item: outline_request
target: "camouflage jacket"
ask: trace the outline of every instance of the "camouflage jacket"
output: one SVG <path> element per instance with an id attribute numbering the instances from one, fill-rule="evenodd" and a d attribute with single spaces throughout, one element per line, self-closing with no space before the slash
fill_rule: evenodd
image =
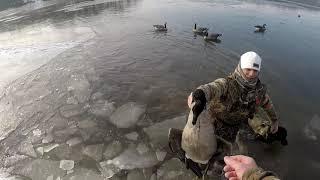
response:
<path id="1" fill-rule="evenodd" d="M 271 99 L 267 93 L 267 87 L 259 81 L 258 82 L 254 91 L 255 92 L 251 92 L 254 96 L 252 101 L 244 105 L 240 100 L 241 95 L 248 93 L 241 91 L 241 88 L 234 79 L 232 75 L 231 75 L 226 78 L 220 78 L 210 83 L 199 86 L 198 89 L 203 90 L 206 96 L 207 104 L 207 108 L 211 115 L 214 119 L 221 120 L 226 123 L 233 125 L 238 124 L 242 121 L 246 120 L 249 118 L 253 118 L 253 116 L 257 111 L 258 107 L 262 107 L 268 115 L 271 121 L 277 121 L 278 117 L 276 113 Z"/>
<path id="2" fill-rule="evenodd" d="M 280 179 L 276 177 L 276 176 L 273 172 L 269 171 L 264 171 L 264 170 L 260 168 L 256 168 L 245 172 L 242 177 L 242 180 L 280 180 Z"/>

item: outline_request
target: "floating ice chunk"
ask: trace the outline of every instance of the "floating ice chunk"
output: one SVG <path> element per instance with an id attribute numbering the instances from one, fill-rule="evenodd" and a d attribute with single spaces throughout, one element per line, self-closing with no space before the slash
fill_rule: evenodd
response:
<path id="1" fill-rule="evenodd" d="M 75 89 L 74 87 L 70 86 L 67 88 L 67 91 L 71 92 L 72 91 Z"/>
<path id="2" fill-rule="evenodd" d="M 189 170 L 185 168 L 183 163 L 179 162 L 181 161 L 175 158 L 173 158 L 168 161 L 167 161 L 163 164 L 161 166 L 157 171 L 157 179 L 160 180 L 169 180 L 178 179 L 191 180 L 194 178 L 194 174 Z"/>
<path id="3" fill-rule="evenodd" d="M 66 142 L 66 144 L 68 144 L 70 146 L 74 146 L 79 144 L 82 143 L 83 140 L 79 137 L 75 137 L 71 139 Z"/>
<path id="4" fill-rule="evenodd" d="M 161 161 L 163 161 L 166 156 L 167 152 L 161 151 L 156 151 L 156 155 L 158 160 Z"/>
<path id="5" fill-rule="evenodd" d="M 42 139 L 42 143 L 51 143 L 54 139 L 52 134 L 48 134 L 45 138 Z"/>
<path id="6" fill-rule="evenodd" d="M 38 136 L 38 137 L 42 135 L 42 133 L 40 129 L 35 129 L 34 131 L 33 129 L 33 134 L 34 136 Z"/>
<path id="7" fill-rule="evenodd" d="M 97 100 L 102 99 L 103 95 L 103 93 L 99 92 L 94 93 L 91 97 L 91 100 Z"/>
<path id="8" fill-rule="evenodd" d="M 153 167 L 149 167 L 151 168 L 143 168 L 142 171 L 145 178 L 146 179 L 150 180 L 150 179 L 152 175 L 154 170 L 153 171 Z"/>
<path id="9" fill-rule="evenodd" d="M 91 170 L 83 168 L 75 168 L 74 171 L 75 172 L 71 174 L 67 174 L 67 175 L 63 177 L 63 179 L 70 180 L 105 180 L 105 178 L 97 173 L 96 171 Z"/>
<path id="10" fill-rule="evenodd" d="M 150 178 L 150 180 L 157 180 L 157 175 L 156 174 L 152 174 Z"/>
<path id="11" fill-rule="evenodd" d="M 138 121 L 142 114 L 144 114 L 146 109 L 146 106 L 137 104 L 138 103 L 130 102 L 126 104 L 125 104 L 120 107 L 113 113 L 112 114 L 110 118 L 110 121 L 119 128 L 128 128 L 136 124 L 137 120 Z"/>
<path id="12" fill-rule="evenodd" d="M 119 154 L 122 150 L 122 145 L 120 141 L 113 141 L 112 143 L 108 145 L 104 153 L 103 152 L 104 159 L 106 159 L 107 160 L 112 158 Z"/>
<path id="13" fill-rule="evenodd" d="M 108 117 L 110 116 L 113 111 L 114 113 L 115 108 L 114 103 L 111 102 L 111 103 L 107 101 L 99 100 L 96 102 L 91 107 L 91 112 L 95 115 L 99 117 Z"/>
<path id="14" fill-rule="evenodd" d="M 84 112 L 85 110 L 79 105 L 66 105 L 60 108 L 61 115 L 67 118 L 78 115 Z"/>
<path id="15" fill-rule="evenodd" d="M 99 162 L 100 160 L 101 162 L 103 150 L 104 145 L 102 144 L 98 144 L 96 145 L 90 145 L 86 146 L 83 150 L 83 154 L 84 154 Z"/>
<path id="16" fill-rule="evenodd" d="M 74 97 L 68 97 L 67 100 L 67 104 L 78 104 L 78 102 L 76 98 Z"/>
<path id="17" fill-rule="evenodd" d="M 60 138 L 65 139 L 69 138 L 70 136 L 76 133 L 78 129 L 75 127 L 71 127 L 69 128 L 57 131 L 54 132 L 54 135 Z"/>
<path id="18" fill-rule="evenodd" d="M 15 154 L 15 155 L 5 158 L 4 162 L 4 166 L 7 167 L 9 167 L 15 165 L 16 163 L 25 159 L 28 159 L 28 156 Z"/>
<path id="19" fill-rule="evenodd" d="M 59 168 L 59 161 L 54 161 L 42 159 L 37 159 L 33 161 L 18 169 L 16 173 L 24 176 L 28 177 L 33 180 L 42 180 L 47 179 L 47 177 L 52 175 L 57 176 L 64 176 L 64 172 L 63 170 Z"/>
<path id="20" fill-rule="evenodd" d="M 81 151 L 77 148 L 73 148 L 66 144 L 62 144 L 58 147 L 57 147 L 51 151 L 48 155 L 53 156 L 58 159 L 62 160 L 63 159 L 73 160 L 77 162 L 82 160 L 83 159 L 83 155 Z"/>
<path id="21" fill-rule="evenodd" d="M 126 133 L 125 137 L 130 140 L 136 141 L 137 140 L 139 135 L 138 134 L 137 132 L 132 132 L 127 134 Z"/>
<path id="22" fill-rule="evenodd" d="M 44 153 L 44 148 L 43 147 L 40 147 L 36 148 L 36 150 L 42 157 Z"/>
<path id="23" fill-rule="evenodd" d="M 88 101 L 91 94 L 91 91 L 90 84 L 84 75 L 83 75 L 78 76 L 80 77 L 76 76 L 71 80 L 71 86 L 69 86 L 68 91 L 72 92 L 76 98 L 77 98 L 80 103 L 83 103 Z"/>
<path id="24" fill-rule="evenodd" d="M 313 129 L 320 132 L 320 117 L 318 115 L 314 115 L 311 120 L 309 124 L 312 129 Z"/>
<path id="25" fill-rule="evenodd" d="M 109 163 L 108 161 L 103 161 L 105 162 L 101 162 L 99 163 L 100 167 L 99 168 L 103 176 L 107 178 L 111 178 L 112 177 L 119 172 L 120 172 L 120 169 L 114 165 Z"/>
<path id="26" fill-rule="evenodd" d="M 90 120 L 92 119 L 88 120 L 83 120 L 78 123 L 78 127 L 82 129 L 92 128 L 97 126 L 97 124 L 93 121 L 95 120 Z"/>
<path id="27" fill-rule="evenodd" d="M 320 117 L 318 115 L 314 115 L 312 118 L 304 128 L 303 131 L 306 137 L 312 140 L 316 141 L 320 135 Z"/>
<path id="28" fill-rule="evenodd" d="M 136 169 L 131 171 L 130 171 L 127 176 L 127 180 L 146 180 L 146 177 L 145 179 L 143 172 L 142 174 L 141 170 Z"/>
<path id="29" fill-rule="evenodd" d="M 48 145 L 43 147 L 43 151 L 47 153 L 54 149 L 55 148 L 59 146 L 59 144 L 50 144 L 52 145 Z"/>
<path id="30" fill-rule="evenodd" d="M 140 154 L 143 154 L 148 152 L 149 150 L 149 149 L 145 144 L 141 143 L 139 143 L 136 149 Z"/>
<path id="31" fill-rule="evenodd" d="M 19 152 L 22 154 L 28 155 L 32 157 L 37 157 L 37 155 L 30 140 L 26 139 L 28 140 L 23 141 L 20 145 L 18 149 L 18 153 Z"/>
<path id="32" fill-rule="evenodd" d="M 148 134 L 148 135 L 154 148 L 157 147 L 162 148 L 166 146 L 168 141 L 168 134 L 169 128 L 175 127 L 173 128 L 183 129 L 185 125 L 185 122 L 186 118 L 184 115 L 175 118 L 166 120 L 159 123 L 157 123 L 147 128 L 142 129 Z"/>
<path id="33" fill-rule="evenodd" d="M 125 169 L 129 170 L 137 168 L 146 168 L 151 167 L 157 164 L 159 162 L 158 161 L 154 152 L 148 152 L 142 155 L 134 148 L 129 148 L 112 160 L 107 161 L 112 164 L 113 164 L 121 169 Z"/>
<path id="34" fill-rule="evenodd" d="M 51 175 L 47 177 L 47 180 L 54 180 L 54 176 L 52 175 Z"/>
<path id="35" fill-rule="evenodd" d="M 72 160 L 61 160 L 60 163 L 59 167 L 64 170 L 70 171 L 71 170 L 74 168 L 74 161 Z"/>

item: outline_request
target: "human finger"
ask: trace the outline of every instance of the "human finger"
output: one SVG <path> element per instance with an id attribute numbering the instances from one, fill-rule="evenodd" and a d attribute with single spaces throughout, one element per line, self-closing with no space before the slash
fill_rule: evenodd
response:
<path id="1" fill-rule="evenodd" d="M 227 165 L 234 169 L 236 169 L 240 166 L 240 162 L 230 157 L 226 156 L 224 157 L 224 161 L 226 164 Z"/>
<path id="2" fill-rule="evenodd" d="M 225 175 L 226 178 L 237 177 L 237 175 L 235 171 L 229 171 L 231 172 L 226 172 Z"/>
<path id="3" fill-rule="evenodd" d="M 229 178 L 229 180 L 240 180 L 240 178 L 236 177 L 233 177 Z"/>
<path id="4" fill-rule="evenodd" d="M 239 162 L 243 162 L 244 163 L 253 161 L 254 160 L 250 157 L 242 155 L 233 155 L 235 156 L 230 156 L 230 158 L 234 160 Z"/>
<path id="5" fill-rule="evenodd" d="M 234 171 L 235 169 L 228 165 L 224 166 L 223 170 L 226 172 L 230 171 Z"/>

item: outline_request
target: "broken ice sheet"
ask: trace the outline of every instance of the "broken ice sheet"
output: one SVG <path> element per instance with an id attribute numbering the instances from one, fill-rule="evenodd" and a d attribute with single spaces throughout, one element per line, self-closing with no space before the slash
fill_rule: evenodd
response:
<path id="1" fill-rule="evenodd" d="M 158 148 L 162 149 L 162 148 L 167 146 L 168 140 L 168 133 L 169 129 L 173 127 L 179 129 L 183 129 L 185 125 L 185 119 L 186 119 L 185 115 L 183 115 L 175 118 L 166 120 L 155 124 L 149 127 L 143 129 L 148 135 L 151 140 L 151 145 L 152 143 L 153 148 Z"/>
<path id="2" fill-rule="evenodd" d="M 4 162 L 4 166 L 7 167 L 8 167 L 12 166 L 18 162 L 23 160 L 25 159 L 29 159 L 29 157 L 24 155 L 15 154 L 15 155 L 10 156 L 6 158 L 5 158 Z"/>
<path id="3" fill-rule="evenodd" d="M 89 145 L 83 148 L 82 153 L 90 157 L 98 162 L 101 161 L 102 157 L 103 150 L 104 144 L 99 144 L 95 145 Z"/>
<path id="4" fill-rule="evenodd" d="M 59 167 L 64 170 L 67 170 L 68 171 L 73 169 L 74 167 L 74 161 L 72 160 L 61 160 L 60 163 Z"/>
<path id="5" fill-rule="evenodd" d="M 155 165 L 159 162 L 156 157 L 155 153 L 150 151 L 141 155 L 135 148 L 131 147 L 130 147 L 118 156 L 112 160 L 111 159 L 109 163 L 113 164 L 121 169 L 125 169 L 129 170 L 137 168 L 146 168 L 151 167 Z"/>
<path id="6" fill-rule="evenodd" d="M 128 128 L 134 126 L 141 116 L 142 115 L 144 114 L 146 110 L 146 106 L 145 105 L 141 105 L 134 102 L 130 102 L 128 103 L 123 105 L 117 109 L 112 114 L 110 118 L 110 122 L 119 128 Z"/>
<path id="7" fill-rule="evenodd" d="M 104 153 L 103 152 L 104 159 L 106 159 L 107 160 L 112 158 L 119 154 L 122 150 L 122 145 L 120 141 L 114 141 L 108 145 Z"/>
<path id="8" fill-rule="evenodd" d="M 136 141 L 137 140 L 139 136 L 137 132 L 133 132 L 126 134 L 125 137 L 130 140 Z"/>
<path id="9" fill-rule="evenodd" d="M 85 75 L 72 75 L 70 82 L 69 81 L 70 85 L 68 88 L 68 91 L 73 93 L 76 98 L 77 98 L 80 103 L 83 103 L 88 101 L 91 94 L 91 89 L 90 84 L 86 78 Z"/>
<path id="10" fill-rule="evenodd" d="M 19 151 L 22 155 L 23 154 L 33 157 L 37 157 L 37 155 L 30 140 L 28 139 L 26 140 L 24 140 L 20 145 L 18 149 L 18 153 Z"/>
<path id="11" fill-rule="evenodd" d="M 157 158 L 159 161 L 163 161 L 166 156 L 167 152 L 157 150 L 156 153 Z"/>
<path id="12" fill-rule="evenodd" d="M 48 178 L 46 177 L 53 175 L 56 177 L 58 176 L 63 177 L 65 172 L 61 169 L 59 167 L 60 162 L 58 161 L 54 161 L 42 159 L 35 159 L 35 160 L 27 164 L 23 167 L 22 168 L 17 170 L 16 174 L 19 174 L 27 177 L 33 180 L 43 180 Z"/>
<path id="13" fill-rule="evenodd" d="M 102 100 L 98 100 L 98 101 L 94 103 L 91 107 L 91 112 L 95 115 L 99 117 L 109 117 L 111 114 L 115 109 L 114 103 Z"/>
<path id="14" fill-rule="evenodd" d="M 61 179 L 66 180 L 105 180 L 105 179 L 102 175 L 98 174 L 98 172 L 91 170 L 83 168 L 75 168 L 73 173 L 69 174 L 68 174 Z"/>
<path id="15" fill-rule="evenodd" d="M 106 161 L 104 161 L 99 163 L 100 167 L 99 165 L 99 168 L 103 176 L 107 178 L 111 178 L 112 177 L 116 174 L 121 171 L 120 168 L 117 167 L 111 163 L 110 164 L 110 160 Z"/>
<path id="16" fill-rule="evenodd" d="M 127 180 L 146 180 L 145 176 L 144 175 L 141 171 L 142 170 L 136 169 L 131 171 L 130 171 L 127 176 Z"/>
<path id="17" fill-rule="evenodd" d="M 147 147 L 148 146 L 143 143 L 139 143 L 136 149 L 140 154 L 143 154 L 149 151 L 149 148 Z"/>
<path id="18" fill-rule="evenodd" d="M 82 138 L 78 137 L 75 137 L 70 139 L 65 143 L 68 144 L 70 146 L 74 146 L 79 144 L 82 143 L 83 139 L 82 141 Z"/>
<path id="19" fill-rule="evenodd" d="M 173 158 L 168 161 L 167 161 L 163 164 L 161 166 L 157 171 L 157 179 L 160 180 L 173 180 L 177 179 L 190 180 L 194 179 L 195 175 L 193 173 L 190 169 L 186 169 L 184 165 L 181 161 L 176 158 Z"/>

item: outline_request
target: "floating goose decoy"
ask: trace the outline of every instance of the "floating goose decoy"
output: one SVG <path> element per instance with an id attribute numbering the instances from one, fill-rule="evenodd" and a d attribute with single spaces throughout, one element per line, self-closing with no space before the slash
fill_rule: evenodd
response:
<path id="1" fill-rule="evenodd" d="M 216 41 L 220 35 L 221 37 L 222 35 L 223 34 L 211 33 L 206 32 L 204 35 L 204 40 L 209 41 Z"/>
<path id="2" fill-rule="evenodd" d="M 194 33 L 202 35 L 206 33 L 206 31 L 207 33 L 209 29 L 205 27 L 198 27 L 197 29 L 197 25 L 195 22 L 194 27 L 192 30 Z"/>
<path id="3" fill-rule="evenodd" d="M 258 32 L 264 32 L 266 29 L 266 24 L 261 25 L 263 26 L 258 25 L 254 26 L 256 29 L 255 31 Z"/>
<path id="4" fill-rule="evenodd" d="M 153 25 L 154 29 L 157 31 L 167 31 L 167 25 L 166 27 L 167 23 L 163 24 L 165 25 Z"/>

